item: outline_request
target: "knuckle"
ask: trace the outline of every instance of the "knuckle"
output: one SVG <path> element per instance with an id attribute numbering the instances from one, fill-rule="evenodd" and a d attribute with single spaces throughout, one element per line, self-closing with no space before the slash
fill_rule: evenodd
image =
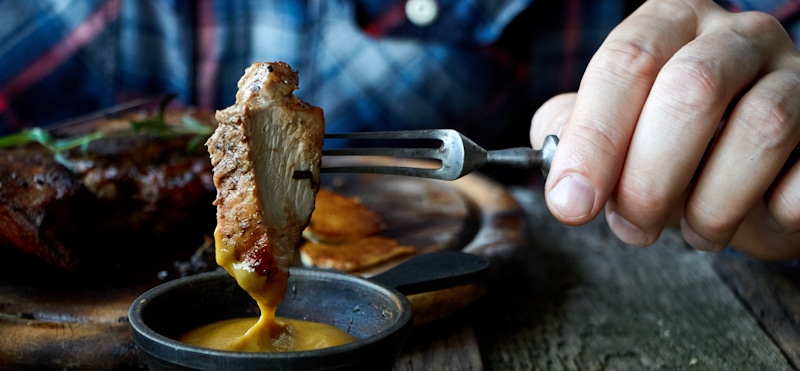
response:
<path id="1" fill-rule="evenodd" d="M 656 83 L 658 91 L 664 102 L 680 112 L 691 113 L 699 111 L 705 112 L 721 103 L 725 97 L 726 91 L 726 80 L 718 61 L 708 58 L 702 58 L 682 56 L 674 59 L 662 70 Z"/>
<path id="2" fill-rule="evenodd" d="M 600 161 L 607 162 L 620 163 L 619 153 L 625 153 L 620 148 L 617 140 L 613 139 L 618 136 L 595 127 L 590 127 L 569 131 L 569 140 L 577 144 L 575 147 L 581 155 L 582 159 L 579 163 L 584 164 L 585 169 L 588 173 L 593 171 L 593 165 Z M 614 126 L 606 126 L 610 130 L 614 130 Z"/>
<path id="3" fill-rule="evenodd" d="M 766 13 L 755 11 L 748 11 L 750 12 L 735 13 L 731 15 L 730 31 L 743 40 L 746 40 L 769 54 L 775 56 L 782 55 L 796 55 L 797 51 L 796 47 L 785 27 L 773 16 Z M 781 51 L 789 51 L 789 53 L 782 53 Z"/>
<path id="4" fill-rule="evenodd" d="M 663 59 L 652 50 L 633 40 L 614 40 L 602 46 L 595 55 L 595 59 L 598 72 L 602 74 L 611 81 L 615 81 L 621 78 L 639 80 L 644 80 L 653 79 L 657 74 L 662 64 Z"/>
<path id="5" fill-rule="evenodd" d="M 660 221 L 661 217 L 666 214 L 673 202 L 669 201 L 667 193 L 661 190 L 658 184 L 651 181 L 654 177 L 647 175 L 633 177 L 627 176 L 620 181 L 617 192 L 617 199 L 619 203 L 624 203 L 626 209 L 637 211 L 638 218 L 644 224 L 648 224 Z"/>
<path id="6" fill-rule="evenodd" d="M 776 220 L 784 231 L 788 231 L 791 233 L 797 233 L 800 229 L 800 212 L 796 209 L 786 208 L 782 208 L 779 214 L 775 215 Z M 794 202 L 793 205 L 797 205 Z"/>
<path id="7" fill-rule="evenodd" d="M 741 111 L 737 119 L 744 127 L 744 131 L 752 135 L 749 139 L 758 148 L 762 148 L 766 150 L 783 148 L 787 145 L 794 145 L 795 135 L 797 117 L 795 105 L 783 99 L 778 99 L 765 94 L 756 94 L 747 98 L 742 104 Z"/>
<path id="8" fill-rule="evenodd" d="M 800 202 L 800 187 L 793 186 L 791 179 L 786 179 L 776 187 L 768 205 L 770 214 L 775 221 L 783 230 L 791 233 L 795 233 L 800 230 Z"/>
<path id="9" fill-rule="evenodd" d="M 734 20 L 732 30 L 741 35 L 748 38 L 756 36 L 782 34 L 786 33 L 784 28 L 774 16 L 763 12 L 752 11 L 747 12 L 733 13 L 732 16 Z"/>
<path id="10" fill-rule="evenodd" d="M 717 241 L 727 240 L 738 227 L 740 220 L 734 220 L 732 214 L 720 212 L 725 208 L 702 202 L 691 202 L 686 206 L 685 213 L 687 219 L 693 221 L 691 224 L 696 232 L 708 240 Z"/>

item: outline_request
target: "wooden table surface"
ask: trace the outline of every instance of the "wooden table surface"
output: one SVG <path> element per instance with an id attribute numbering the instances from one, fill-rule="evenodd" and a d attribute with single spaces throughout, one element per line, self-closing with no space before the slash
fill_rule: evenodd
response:
<path id="1" fill-rule="evenodd" d="M 800 293 L 797 286 L 800 276 L 790 263 L 768 264 L 751 260 L 731 252 L 705 253 L 688 248 L 677 231 L 668 231 L 651 247 L 642 249 L 626 246 L 613 236 L 602 217 L 586 226 L 570 227 L 557 222 L 547 211 L 540 187 L 513 187 L 510 192 L 526 211 L 530 233 L 514 264 L 504 268 L 502 276 L 495 279 L 486 297 L 471 307 L 443 320 L 416 328 L 396 364 L 396 370 L 644 370 L 653 369 L 772 370 L 795 369 L 800 363 Z"/>
<path id="2" fill-rule="evenodd" d="M 545 207 L 541 184 L 510 187 L 509 192 L 525 212 L 528 234 L 512 259 L 497 265 L 487 295 L 468 308 L 435 322 L 416 327 L 395 365 L 397 370 L 678 370 L 772 370 L 795 369 L 800 365 L 800 263 L 768 264 L 748 259 L 731 252 L 714 254 L 695 251 L 685 245 L 677 231 L 666 231 L 654 246 L 642 249 L 626 246 L 614 237 L 602 218 L 582 227 L 570 227 L 557 222 Z M 77 337 L 74 326 L 66 324 L 57 332 L 45 332 L 54 344 Z M 112 301 L 124 310 L 136 295 Z M 119 334 L 127 336 L 127 323 L 115 321 Z M 26 320 L 0 316 L 0 324 Z M 12 311 L 14 302 L 7 301 L 4 308 Z M 20 342 L 19 338 L 9 338 L 6 343 Z M 125 348 L 131 357 L 136 356 L 132 348 Z"/>

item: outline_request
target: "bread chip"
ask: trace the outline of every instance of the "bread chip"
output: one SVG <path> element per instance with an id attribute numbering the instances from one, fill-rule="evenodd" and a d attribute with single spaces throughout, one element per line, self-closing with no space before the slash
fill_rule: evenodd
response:
<path id="1" fill-rule="evenodd" d="M 338 243 L 360 237 L 372 235 L 384 230 L 385 226 L 380 217 L 373 211 L 360 203 L 356 199 L 343 196 L 325 189 L 320 189 L 316 197 L 315 207 L 308 226 L 303 232 L 303 237 L 314 242 L 327 243 Z"/>
<path id="2" fill-rule="evenodd" d="M 417 249 L 413 246 L 399 245 L 395 239 L 388 238 L 381 236 L 368 236 L 349 240 L 344 243 L 336 244 L 306 242 L 301 246 L 300 253 L 302 263 L 308 266 L 313 266 L 350 272 L 366 269 L 399 257 L 415 253 Z"/>

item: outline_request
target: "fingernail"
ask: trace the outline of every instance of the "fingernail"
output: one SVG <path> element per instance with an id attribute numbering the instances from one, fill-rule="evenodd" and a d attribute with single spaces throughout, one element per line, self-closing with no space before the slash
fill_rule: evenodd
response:
<path id="1" fill-rule="evenodd" d="M 549 193 L 549 197 L 550 205 L 555 213 L 563 219 L 568 220 L 576 220 L 583 219 L 591 213 L 595 200 L 595 192 L 586 179 L 582 176 L 574 174 L 569 174 L 559 180 Z"/>
<path id="2" fill-rule="evenodd" d="M 647 234 L 641 229 L 629 221 L 625 218 L 614 212 L 612 212 L 607 217 L 607 222 L 610 228 L 618 238 L 627 244 L 641 247 L 649 244 L 649 239 Z"/>
<path id="3" fill-rule="evenodd" d="M 683 218 L 681 221 L 681 229 L 684 240 L 691 246 L 698 250 L 713 252 L 720 251 L 726 246 L 716 244 L 706 239 L 695 232 L 688 224 Z"/>

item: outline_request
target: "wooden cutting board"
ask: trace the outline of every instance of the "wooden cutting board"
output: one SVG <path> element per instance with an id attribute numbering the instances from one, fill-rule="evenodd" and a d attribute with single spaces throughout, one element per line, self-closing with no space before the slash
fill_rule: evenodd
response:
<path id="1" fill-rule="evenodd" d="M 140 368 L 138 352 L 128 333 L 127 314 L 129 305 L 138 295 L 164 281 L 159 278 L 159 272 L 168 279 L 178 276 L 176 262 L 188 261 L 196 251 L 186 251 L 174 256 L 158 256 L 140 268 L 120 276 L 87 273 L 75 275 L 38 271 L 7 261 L 0 265 L 0 335 L 0 369 L 85 369 Z M 513 256 L 524 239 L 524 213 L 502 186 L 487 178 L 474 174 L 453 182 L 379 175 L 348 174 L 323 176 L 323 186 L 343 195 L 357 197 L 364 204 L 376 211 L 386 222 L 387 230 L 381 234 L 398 239 L 399 243 L 415 245 L 421 253 L 444 249 L 459 249 L 486 257 L 496 269 Z M 410 296 L 417 324 L 423 324 L 446 316 L 479 299 L 485 290 L 485 285 L 476 284 L 462 287 Z M 370 276 L 387 269 L 400 261 L 396 261 L 360 274 Z M 212 231 L 197 231 L 208 234 Z"/>

